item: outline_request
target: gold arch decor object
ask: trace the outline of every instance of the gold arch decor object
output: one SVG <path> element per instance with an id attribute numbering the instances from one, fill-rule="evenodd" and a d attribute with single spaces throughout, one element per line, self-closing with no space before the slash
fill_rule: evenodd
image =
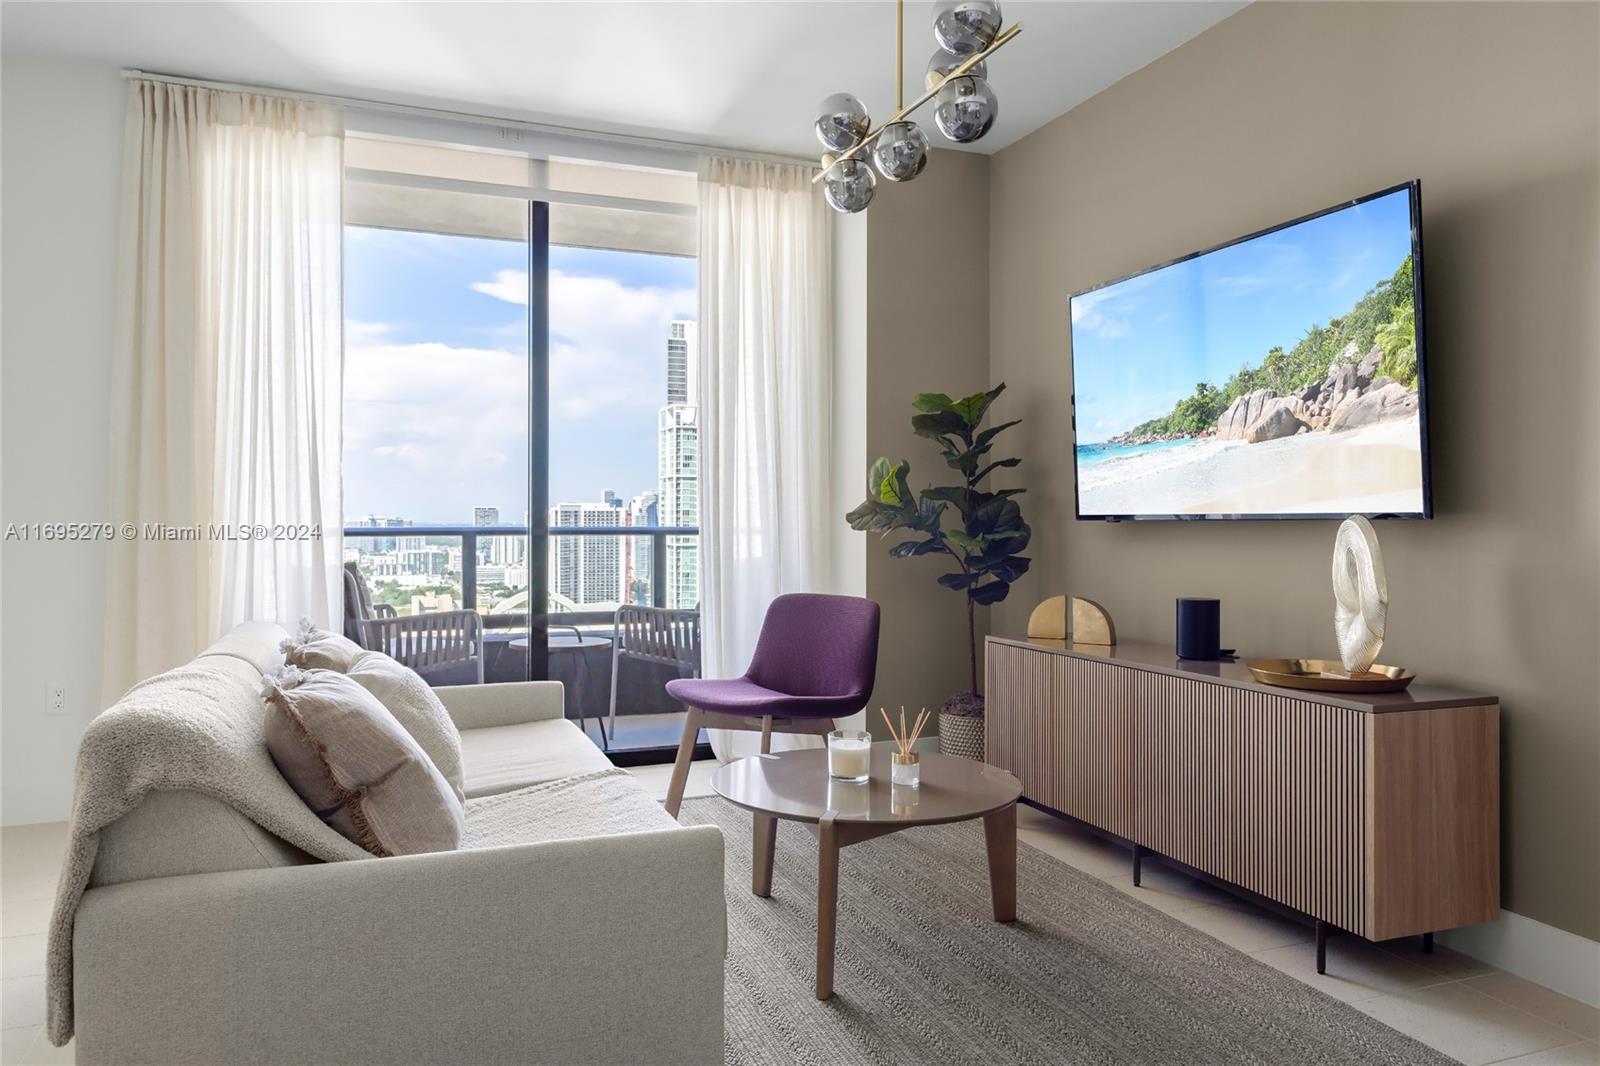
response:
<path id="1" fill-rule="evenodd" d="M 1083 597 L 1059 595 L 1045 599 L 1033 609 L 1028 623 L 1027 636 L 1033 639 L 1070 640 L 1076 644 L 1115 645 L 1116 640 L 1114 623 L 1109 612 L 1097 602 Z"/>

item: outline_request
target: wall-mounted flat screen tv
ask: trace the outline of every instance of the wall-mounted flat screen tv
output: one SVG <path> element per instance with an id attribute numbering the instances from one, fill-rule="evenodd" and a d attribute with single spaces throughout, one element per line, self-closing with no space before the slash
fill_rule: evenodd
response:
<path id="1" fill-rule="evenodd" d="M 1360 513 L 1375 518 L 1430 518 L 1419 182 L 1412 181 L 1074 295 L 1070 298 L 1075 469 L 1079 520 L 1341 518 Z"/>

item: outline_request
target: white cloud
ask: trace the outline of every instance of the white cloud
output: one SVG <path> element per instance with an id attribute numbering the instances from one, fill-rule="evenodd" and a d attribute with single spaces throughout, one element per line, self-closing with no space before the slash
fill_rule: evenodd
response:
<path id="1" fill-rule="evenodd" d="M 1079 327 L 1104 340 L 1112 340 L 1127 335 L 1131 328 L 1127 316 L 1137 308 L 1139 301 L 1131 294 L 1143 285 L 1142 279 L 1136 278 L 1118 285 L 1075 297 L 1071 302 L 1071 319 L 1073 327 Z"/>
<path id="2" fill-rule="evenodd" d="M 497 272 L 493 281 L 472 283 L 471 288 L 475 291 L 504 301 L 526 307 L 528 303 L 528 276 L 525 271 L 511 270 L 502 270 Z"/>
<path id="3" fill-rule="evenodd" d="M 350 455 L 366 454 L 401 472 L 421 477 L 455 479 L 479 475 L 484 467 L 502 468 L 520 460 L 527 447 L 527 361 L 522 355 L 491 349 L 460 348 L 432 342 L 405 345 L 349 344 L 345 352 L 345 452 Z"/>
<path id="4" fill-rule="evenodd" d="M 344 339 L 346 344 L 358 344 L 371 343 L 390 333 L 394 327 L 391 323 L 348 320 L 344 321 Z"/>
<path id="5" fill-rule="evenodd" d="M 1347 291 L 1352 284 L 1373 273 L 1372 261 L 1374 256 L 1372 248 L 1362 248 L 1344 257 L 1339 271 L 1322 289 L 1323 294 L 1338 295 Z"/>
<path id="6" fill-rule="evenodd" d="M 1207 275 L 1203 283 L 1206 288 L 1241 295 L 1258 291 L 1272 283 L 1275 279 L 1256 273 L 1245 274 Z"/>
<path id="7" fill-rule="evenodd" d="M 612 278 L 551 271 L 549 278 L 551 317 L 550 375 L 553 416 L 579 420 L 622 409 L 652 411 L 664 401 L 664 365 L 667 324 L 674 319 L 696 316 L 696 291 L 648 286 L 630 287 Z M 528 288 L 525 271 L 499 270 L 493 280 L 472 283 L 473 290 L 513 304 L 526 305 Z M 641 374 L 653 375 L 642 381 Z"/>
<path id="8" fill-rule="evenodd" d="M 471 504 L 502 498 L 506 484 L 515 485 L 526 463 L 528 396 L 525 323 L 484 330 L 475 346 L 457 346 L 437 342 L 391 343 L 399 327 L 385 323 L 346 323 L 344 444 L 346 491 L 360 497 L 349 501 L 357 510 L 378 505 L 365 501 L 369 492 L 418 513 L 466 514 Z M 665 345 L 670 320 L 696 317 L 695 290 L 627 286 L 613 279 L 552 272 L 550 374 L 553 421 L 566 440 L 588 440 L 593 446 L 583 459 L 605 469 L 616 465 L 603 457 L 609 447 L 628 453 L 621 479 L 635 466 L 653 471 L 655 411 L 665 400 Z M 473 290 L 513 304 L 527 303 L 526 273 L 509 269 L 472 285 Z"/>

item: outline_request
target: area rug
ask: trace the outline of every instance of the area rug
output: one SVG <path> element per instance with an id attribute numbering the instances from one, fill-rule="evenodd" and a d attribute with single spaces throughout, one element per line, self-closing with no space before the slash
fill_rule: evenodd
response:
<path id="1" fill-rule="evenodd" d="M 803 825 L 779 822 L 772 897 L 761 899 L 750 892 L 751 815 L 718 798 L 684 801 L 681 822 L 719 825 L 725 834 L 730 945 L 726 973 L 726 1062 L 738 1066 L 873 1063 L 899 1064 L 1018 1063 L 1221 1064 L 1452 1063 L 1446 1056 L 1024 843 L 1018 846 L 1018 922 L 992 922 L 983 835 L 978 821 L 913 829 L 849 847 L 841 855 L 835 997 L 824 1003 L 814 998 L 816 843 Z"/>

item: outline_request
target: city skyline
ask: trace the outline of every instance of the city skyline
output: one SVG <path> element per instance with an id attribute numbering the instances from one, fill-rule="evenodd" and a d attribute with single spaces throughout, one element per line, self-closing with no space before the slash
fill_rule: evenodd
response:
<path id="1" fill-rule="evenodd" d="M 698 374 L 697 328 L 694 320 L 680 319 L 669 322 L 665 338 L 664 403 L 657 410 L 656 485 L 626 501 L 611 488 L 591 490 L 590 498 L 557 502 L 548 507 L 547 520 L 551 527 L 699 526 L 699 429 L 697 405 L 693 403 Z M 700 602 L 698 536 L 669 536 L 664 547 L 665 572 L 656 575 L 653 546 L 649 538 L 597 535 L 553 536 L 546 557 L 547 587 L 553 612 L 652 600 L 655 581 L 664 581 L 660 599 L 670 608 L 692 608 Z M 392 579 L 399 587 L 421 589 L 458 579 L 466 563 L 462 546 L 428 542 L 425 533 L 390 537 L 352 538 L 345 551 L 372 579 Z M 509 609 L 526 600 L 527 539 L 513 535 L 479 536 L 474 561 L 480 593 L 497 589 L 512 593 L 496 610 Z M 418 522 L 408 516 L 371 514 L 346 520 L 351 527 L 402 529 L 453 523 Z M 498 506 L 474 504 L 471 525 L 481 528 L 503 528 L 517 523 L 502 521 Z M 522 525 L 526 528 L 528 512 L 522 511 Z"/>

